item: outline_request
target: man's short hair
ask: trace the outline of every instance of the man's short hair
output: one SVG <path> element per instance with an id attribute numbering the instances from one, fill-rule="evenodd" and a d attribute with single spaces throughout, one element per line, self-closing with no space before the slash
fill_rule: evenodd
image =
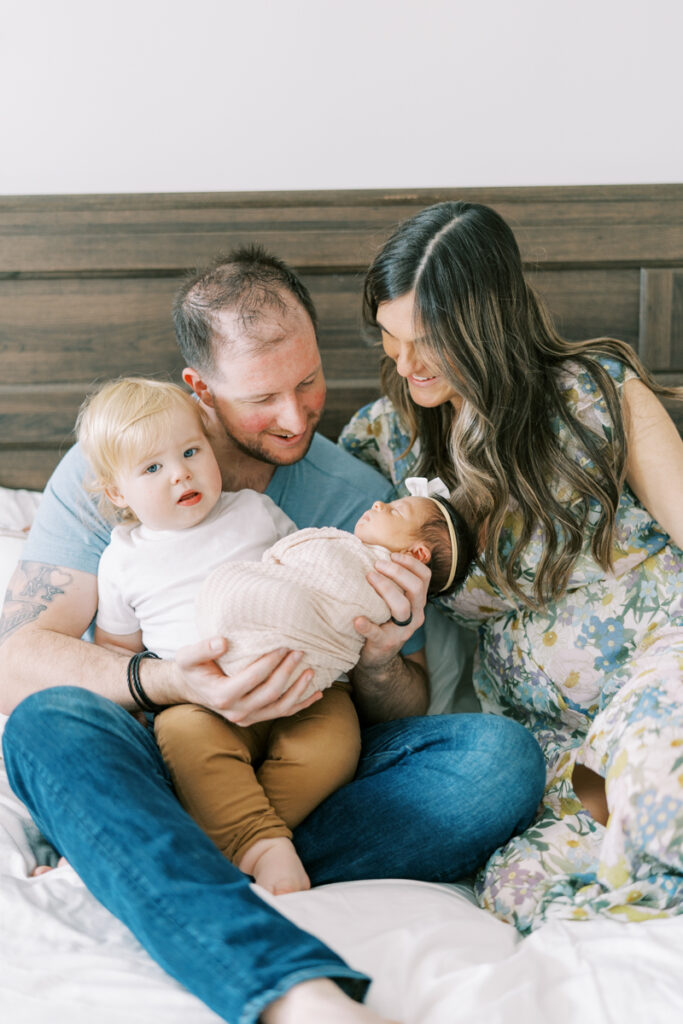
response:
<path id="1" fill-rule="evenodd" d="M 310 318 L 317 336 L 317 315 L 309 291 L 296 274 L 281 260 L 269 253 L 260 244 L 237 248 L 226 255 L 218 256 L 208 267 L 189 274 L 174 299 L 173 318 L 178 344 L 186 364 L 202 372 L 215 370 L 215 356 L 213 339 L 216 314 L 228 310 L 236 312 L 246 329 L 260 319 L 265 309 L 274 309 L 283 313 L 287 309 L 286 294 L 303 307 Z"/>

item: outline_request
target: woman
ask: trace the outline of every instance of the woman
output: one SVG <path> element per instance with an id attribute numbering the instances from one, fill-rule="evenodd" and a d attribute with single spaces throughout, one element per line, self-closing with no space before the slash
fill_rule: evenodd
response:
<path id="1" fill-rule="evenodd" d="M 374 260 L 365 283 L 365 318 L 382 333 L 384 398 L 361 410 L 344 430 L 340 443 L 399 483 L 411 475 L 440 476 L 479 539 L 479 558 L 463 588 L 437 603 L 454 618 L 479 630 L 475 683 L 484 710 L 511 715 L 532 729 L 545 751 L 549 778 L 541 815 L 529 829 L 495 854 L 477 879 L 481 903 L 526 932 L 550 917 L 586 918 L 603 913 L 631 920 L 683 912 L 683 459 L 683 443 L 656 395 L 678 395 L 657 385 L 627 345 L 609 338 L 574 344 L 562 339 L 523 276 L 519 251 L 511 230 L 495 211 L 477 204 L 450 202 L 430 207 L 399 227 Z"/>

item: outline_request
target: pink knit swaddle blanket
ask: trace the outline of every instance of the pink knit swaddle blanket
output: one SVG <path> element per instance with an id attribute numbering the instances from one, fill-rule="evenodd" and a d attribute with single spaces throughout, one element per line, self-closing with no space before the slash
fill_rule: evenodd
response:
<path id="1" fill-rule="evenodd" d="M 215 569 L 203 584 L 197 599 L 197 622 L 202 636 L 223 635 L 229 640 L 229 650 L 218 661 L 225 674 L 234 674 L 263 654 L 280 647 L 305 651 L 299 670 L 311 667 L 316 673 L 309 692 L 326 688 L 344 672 L 348 672 L 357 662 L 364 639 L 353 628 L 353 618 L 363 615 L 379 625 L 389 619 L 389 608 L 367 581 L 365 577 L 379 557 L 389 557 L 387 549 L 366 545 L 352 534 L 330 527 L 305 529 L 283 538 L 265 552 L 260 562 L 225 562 Z"/>

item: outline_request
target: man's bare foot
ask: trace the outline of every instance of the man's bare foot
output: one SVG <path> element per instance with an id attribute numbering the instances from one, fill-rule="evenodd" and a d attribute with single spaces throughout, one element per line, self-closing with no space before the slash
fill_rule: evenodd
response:
<path id="1" fill-rule="evenodd" d="M 243 856 L 238 866 L 241 871 L 254 877 L 255 882 L 275 895 L 310 889 L 310 881 L 291 840 L 285 837 L 273 837 L 256 841 Z"/>
<path id="2" fill-rule="evenodd" d="M 53 866 L 47 865 L 39 865 L 31 873 L 30 877 L 36 877 L 54 870 Z M 60 857 L 56 866 L 58 867 L 68 866 L 68 863 L 64 857 Z"/>
<path id="3" fill-rule="evenodd" d="M 362 1004 L 351 999 L 333 982 L 325 977 L 298 984 L 264 1010 L 261 1015 L 262 1024 L 344 1024 L 400 1024 L 380 1016 Z"/>

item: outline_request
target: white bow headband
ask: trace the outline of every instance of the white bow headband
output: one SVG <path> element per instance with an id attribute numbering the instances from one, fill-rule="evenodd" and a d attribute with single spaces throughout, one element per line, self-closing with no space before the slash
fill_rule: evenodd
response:
<path id="1" fill-rule="evenodd" d="M 441 502 L 436 499 L 440 497 L 449 500 L 450 494 L 446 486 L 440 478 L 436 477 L 429 481 L 423 477 L 407 478 L 404 482 L 410 496 L 429 498 L 436 504 L 445 518 L 448 529 L 451 546 L 451 569 L 446 583 L 440 592 L 444 592 L 451 586 L 456 571 L 458 559 L 458 545 L 453 523 L 448 512 Z"/>

